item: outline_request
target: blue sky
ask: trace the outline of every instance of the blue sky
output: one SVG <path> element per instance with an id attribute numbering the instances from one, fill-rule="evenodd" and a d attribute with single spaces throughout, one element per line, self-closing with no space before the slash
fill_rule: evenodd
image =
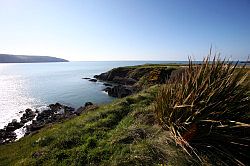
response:
<path id="1" fill-rule="evenodd" d="M 207 53 L 212 43 L 214 52 L 220 52 L 222 56 L 230 57 L 234 60 L 246 60 L 250 53 L 250 0 L 143 0 L 39 0 L 0 0 L 0 53 L 20 54 L 29 55 L 43 55 L 54 56 L 64 58 L 71 60 L 174 60 L 187 60 L 187 56 L 191 56 L 198 60 L 202 59 Z"/>

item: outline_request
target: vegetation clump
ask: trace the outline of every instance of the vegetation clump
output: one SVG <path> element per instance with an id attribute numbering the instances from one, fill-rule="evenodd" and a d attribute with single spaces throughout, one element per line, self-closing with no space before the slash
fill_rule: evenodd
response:
<path id="1" fill-rule="evenodd" d="M 154 106 L 154 111 L 160 125 L 165 129 L 170 131 L 176 143 L 184 149 L 188 153 L 197 157 L 202 160 L 201 156 L 206 155 L 213 164 L 218 164 L 218 160 L 223 165 L 229 165 L 233 164 L 242 165 L 249 163 L 249 131 L 250 127 L 249 122 L 249 109 L 250 107 L 249 96 L 246 82 L 250 74 L 242 67 L 238 67 L 237 63 L 233 65 L 233 62 L 222 60 L 215 56 L 210 62 L 211 52 L 208 57 L 204 59 L 202 64 L 198 65 L 194 65 L 190 59 L 188 67 L 176 76 L 168 81 L 158 92 Z"/>

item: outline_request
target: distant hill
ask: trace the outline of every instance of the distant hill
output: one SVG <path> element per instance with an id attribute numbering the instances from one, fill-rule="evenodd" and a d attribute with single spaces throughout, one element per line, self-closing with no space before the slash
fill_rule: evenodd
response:
<path id="1" fill-rule="evenodd" d="M 34 56 L 18 55 L 2 54 L 0 54 L 0 63 L 32 63 L 49 62 L 68 62 L 68 60 L 63 59 L 54 57 L 46 56 Z"/>

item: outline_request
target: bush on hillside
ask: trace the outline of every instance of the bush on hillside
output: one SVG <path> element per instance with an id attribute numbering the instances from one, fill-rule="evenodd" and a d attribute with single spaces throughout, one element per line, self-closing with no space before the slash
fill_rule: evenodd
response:
<path id="1" fill-rule="evenodd" d="M 218 160 L 223 165 L 232 164 L 243 165 L 249 163 L 250 128 L 249 121 L 250 114 L 249 110 L 250 106 L 249 97 L 246 81 L 249 73 L 245 68 L 245 66 L 241 67 L 229 61 L 222 60 L 216 56 L 211 60 L 211 52 L 208 57 L 204 59 L 202 64 L 198 65 L 193 64 L 190 59 L 189 66 L 181 73 L 167 82 L 159 91 L 154 106 L 155 115 L 164 129 L 170 130 L 177 144 L 184 148 L 187 153 L 192 154 L 198 157 L 204 154 L 209 157 L 210 161 L 218 164 Z"/>

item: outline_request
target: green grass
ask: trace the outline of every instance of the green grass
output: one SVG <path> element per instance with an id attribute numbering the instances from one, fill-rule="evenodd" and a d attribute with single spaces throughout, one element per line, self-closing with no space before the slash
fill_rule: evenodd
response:
<path id="1" fill-rule="evenodd" d="M 35 134 L 27 136 L 13 143 L 0 146 L 0 165 L 89 165 L 157 165 L 161 164 L 178 165 L 190 164 L 192 160 L 190 157 L 183 153 L 182 149 L 178 148 L 170 137 L 166 137 L 169 132 L 162 130 L 160 126 L 156 125 L 154 119 L 154 115 L 152 111 L 152 101 L 154 100 L 158 87 L 156 86 L 138 94 L 122 99 L 118 99 L 110 104 L 101 106 L 97 110 L 93 110 L 65 122 L 47 126 Z"/>

